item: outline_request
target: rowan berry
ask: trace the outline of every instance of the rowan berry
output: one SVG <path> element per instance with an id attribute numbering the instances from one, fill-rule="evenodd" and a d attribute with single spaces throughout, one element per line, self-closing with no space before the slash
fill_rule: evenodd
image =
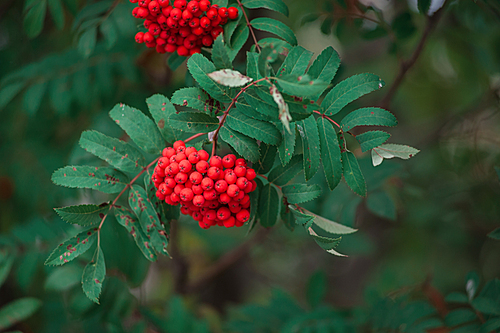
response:
<path id="1" fill-rule="evenodd" d="M 199 2 L 199 6 L 202 11 L 207 11 L 209 8 L 211 4 L 210 1 L 206 0 L 203 0 Z"/>
<path id="2" fill-rule="evenodd" d="M 250 212 L 248 210 L 244 209 L 241 210 L 241 211 L 236 214 L 236 219 L 241 222 L 245 222 L 244 223 L 248 221 L 250 217 Z"/>
<path id="3" fill-rule="evenodd" d="M 242 158 L 239 158 L 235 160 L 235 165 L 238 166 L 242 166 L 246 167 L 247 165 L 247 164 L 246 160 Z"/>
<path id="4" fill-rule="evenodd" d="M 197 195 L 199 195 L 203 194 L 204 191 L 202 187 L 200 186 L 202 185 L 197 184 L 193 184 L 191 188 L 192 188 L 193 192 Z"/>
<path id="5" fill-rule="evenodd" d="M 201 53 L 201 48 L 199 47 L 195 47 L 189 50 L 189 55 L 192 55 L 196 53 Z"/>
<path id="6" fill-rule="evenodd" d="M 176 148 L 176 152 L 179 153 L 184 153 L 186 148 L 185 146 L 180 146 Z"/>
<path id="7" fill-rule="evenodd" d="M 203 195 L 201 195 L 197 194 L 199 195 L 194 195 L 193 200 L 192 198 L 192 203 L 196 206 L 200 207 L 204 205 L 205 201 L 206 201 Z"/>
<path id="8" fill-rule="evenodd" d="M 179 163 L 187 158 L 185 154 L 183 153 L 177 153 L 175 156 L 175 162 Z M 179 147 L 179 149 L 182 148 L 184 147 Z"/>
<path id="9" fill-rule="evenodd" d="M 192 164 L 187 160 L 185 159 L 180 162 L 179 163 L 179 170 L 184 173 L 186 174 L 190 172 L 192 169 Z"/>
<path id="10" fill-rule="evenodd" d="M 249 182 L 246 177 L 239 177 L 236 182 L 236 185 L 242 190 L 244 190 L 245 189 Z"/>
<path id="11" fill-rule="evenodd" d="M 226 155 L 222 160 L 222 165 L 227 169 L 232 168 L 234 165 L 234 160 L 229 156 L 231 155 Z"/>
<path id="12" fill-rule="evenodd" d="M 205 30 L 200 26 L 197 27 L 192 29 L 192 33 L 197 36 L 199 36 L 203 34 Z"/>
<path id="13" fill-rule="evenodd" d="M 177 50 L 177 46 L 173 44 L 170 43 L 165 46 L 166 53 L 167 52 L 172 53 L 176 51 Z"/>
<path id="14" fill-rule="evenodd" d="M 232 184 L 236 183 L 238 177 L 236 175 L 231 169 L 229 169 L 230 171 L 226 173 L 224 178 L 225 180 L 228 184 Z"/>
<path id="15" fill-rule="evenodd" d="M 192 28 L 196 28 L 198 27 L 200 22 L 199 18 L 194 17 L 194 18 L 190 20 L 192 21 L 189 21 L 189 26 Z"/>
<path id="16" fill-rule="evenodd" d="M 230 196 L 226 193 L 222 193 L 219 197 L 219 202 L 222 204 L 228 204 L 232 200 Z"/>
<path id="17" fill-rule="evenodd" d="M 187 56 L 189 55 L 189 51 L 184 45 L 180 45 L 177 49 L 178 54 L 181 56 Z"/>
<path id="18" fill-rule="evenodd" d="M 150 0 L 139 0 L 138 3 L 138 5 L 142 7 L 146 7 L 146 9 L 151 1 L 152 0 Z"/>
<path id="19" fill-rule="evenodd" d="M 200 27 L 205 28 L 205 29 L 211 26 L 211 20 L 207 17 L 202 17 L 200 20 Z"/>
<path id="20" fill-rule="evenodd" d="M 250 206 L 251 202 L 249 201 L 243 204 L 241 204 L 241 207 L 244 209 L 248 209 Z"/>
<path id="21" fill-rule="evenodd" d="M 156 194 L 155 192 L 157 198 L 160 200 L 165 200 L 165 195 L 163 194 L 158 190 L 157 192 L 156 190 Z"/>
<path id="22" fill-rule="evenodd" d="M 223 193 L 227 191 L 228 185 L 226 181 L 224 180 L 218 180 L 215 184 L 214 186 L 216 191 L 220 193 Z"/>
<path id="23" fill-rule="evenodd" d="M 154 39 L 153 33 L 152 35 L 149 31 L 145 33 L 144 32 L 143 38 L 144 42 L 149 43 L 150 43 L 154 42 L 155 38 Z"/>
<path id="24" fill-rule="evenodd" d="M 190 35 L 191 33 L 191 29 L 186 27 L 184 27 L 179 29 L 179 34 L 180 36 L 185 38 L 186 37 Z"/>
<path id="25" fill-rule="evenodd" d="M 200 161 L 196 163 L 196 170 L 201 173 L 205 173 L 207 172 L 209 168 L 209 163 L 204 160 L 200 160 Z"/>
<path id="26" fill-rule="evenodd" d="M 233 197 L 233 200 L 239 202 L 244 198 L 245 194 L 245 192 L 240 190 L 240 191 L 237 196 Z"/>
<path id="27" fill-rule="evenodd" d="M 188 10 L 192 13 L 193 13 L 199 10 L 199 3 L 196 1 L 190 1 L 187 5 L 187 10 Z"/>
<path id="28" fill-rule="evenodd" d="M 179 28 L 178 22 L 171 17 L 168 17 L 167 20 L 167 24 L 169 28 L 175 29 Z"/>
<path id="29" fill-rule="evenodd" d="M 189 188 L 186 188 L 182 189 L 179 195 L 180 199 L 183 201 L 190 201 L 193 199 L 194 195 L 193 191 Z"/>
<path id="30" fill-rule="evenodd" d="M 199 225 L 202 229 L 206 229 L 210 228 L 210 225 L 207 224 L 202 221 L 199 221 Z"/>
<path id="31" fill-rule="evenodd" d="M 169 158 L 174 155 L 176 154 L 175 149 L 171 147 L 168 147 L 164 149 L 162 153 L 163 156 Z"/>
<path id="32" fill-rule="evenodd" d="M 220 173 L 221 175 L 221 170 L 217 167 L 212 166 L 212 167 L 209 168 L 207 172 L 207 176 L 212 179 L 215 180 L 219 179 Z"/>
<path id="33" fill-rule="evenodd" d="M 165 175 L 170 177 L 174 177 L 179 171 L 179 167 L 178 163 L 174 162 L 173 162 L 165 168 Z"/>
<path id="34" fill-rule="evenodd" d="M 139 1 L 137 0 L 130 0 L 131 3 L 136 3 Z"/>
<path id="35" fill-rule="evenodd" d="M 187 10 L 184 10 L 182 13 L 182 19 L 186 21 L 191 21 L 189 20 L 193 19 L 193 15 L 191 11 Z"/>
<path id="36" fill-rule="evenodd" d="M 229 19 L 233 19 L 233 20 L 237 18 L 239 14 L 238 8 L 234 7 L 229 7 L 228 10 L 228 15 Z"/>
<path id="37" fill-rule="evenodd" d="M 192 153 L 197 152 L 197 149 L 196 148 L 191 146 L 192 147 L 186 147 L 186 149 L 184 153 L 187 155 L 185 156 L 189 156 Z"/>
<path id="38" fill-rule="evenodd" d="M 157 38 L 156 41 L 157 47 L 159 50 L 160 48 L 163 54 L 165 52 L 165 48 L 164 45 L 166 44 L 166 40 L 162 38 Z"/>
<path id="39" fill-rule="evenodd" d="M 221 24 L 221 20 L 220 16 L 216 16 L 212 21 L 211 19 L 211 26 L 214 27 L 219 26 L 220 22 Z"/>
<path id="40" fill-rule="evenodd" d="M 256 173 L 254 169 L 250 168 L 249 167 L 246 171 L 246 175 L 245 176 L 249 181 L 255 179 L 256 177 Z"/>
<path id="41" fill-rule="evenodd" d="M 171 12 L 173 9 L 173 7 L 171 6 L 167 6 L 162 9 L 162 13 L 166 18 L 170 17 Z"/>
<path id="42" fill-rule="evenodd" d="M 156 166 L 154 170 L 154 174 L 155 173 L 160 177 L 165 177 L 164 169 L 160 168 L 162 167 Z"/>
<path id="43" fill-rule="evenodd" d="M 218 15 L 223 18 L 226 17 L 230 16 L 229 15 L 228 9 L 225 7 L 220 7 L 218 11 Z"/>
<path id="44" fill-rule="evenodd" d="M 208 161 L 209 157 L 209 155 L 205 150 L 201 150 L 197 153 L 199 154 L 201 160 Z"/>
<path id="45" fill-rule="evenodd" d="M 209 47 L 213 44 L 213 40 L 211 36 L 207 35 L 202 38 L 202 44 L 207 47 Z"/>
<path id="46" fill-rule="evenodd" d="M 246 174 L 246 167 L 241 165 L 236 165 L 234 169 L 234 172 L 237 177 L 244 177 Z"/>
<path id="47" fill-rule="evenodd" d="M 185 186 L 182 184 L 178 184 L 174 187 L 173 192 L 178 195 L 179 195 L 183 188 L 184 190 Z"/>
<path id="48" fill-rule="evenodd" d="M 206 212 L 205 216 L 207 219 L 212 221 L 216 219 L 217 215 L 217 212 L 214 210 L 210 210 Z"/>
<path id="49" fill-rule="evenodd" d="M 160 12 L 160 6 L 157 1 L 152 1 L 148 4 L 148 8 L 150 12 L 151 13 L 156 13 Z"/>
<path id="50" fill-rule="evenodd" d="M 240 212 L 242 208 L 241 205 L 238 204 L 238 205 L 229 206 L 229 208 L 231 212 L 231 213 L 235 214 L 239 212 L 239 210 Z"/>
<path id="51" fill-rule="evenodd" d="M 243 198 L 244 199 L 242 199 L 239 201 L 240 205 L 243 205 L 250 201 L 250 196 L 247 194 L 245 194 Z"/>
<path id="52" fill-rule="evenodd" d="M 135 41 L 138 43 L 143 43 L 144 41 L 144 33 L 142 32 L 138 32 L 135 36 Z"/>
<path id="53" fill-rule="evenodd" d="M 216 9 L 215 8 L 211 8 L 211 9 L 207 11 L 206 16 L 209 20 L 214 20 L 217 16 L 218 18 L 218 13 Z"/>
<path id="54" fill-rule="evenodd" d="M 184 206 L 183 205 L 180 209 L 180 212 L 185 215 L 189 215 L 190 212 L 188 208 Z"/>
<path id="55" fill-rule="evenodd" d="M 223 32 L 223 28 L 219 26 L 218 27 L 214 27 L 211 31 L 210 33 L 212 37 L 214 40 Z"/>
<path id="56" fill-rule="evenodd" d="M 202 215 L 198 212 L 193 212 L 191 216 L 192 216 L 194 220 L 199 221 L 201 221 L 203 219 L 203 215 Z"/>
<path id="57" fill-rule="evenodd" d="M 175 192 L 170 195 L 170 200 L 175 204 L 179 203 L 180 201 L 180 199 L 178 195 Z"/>
<path id="58" fill-rule="evenodd" d="M 195 171 L 190 174 L 189 179 L 193 184 L 200 184 L 203 178 L 203 177 L 200 172 Z"/>
<path id="59" fill-rule="evenodd" d="M 171 18 L 176 21 L 180 20 L 182 17 L 182 10 L 178 8 L 173 8 L 170 13 L 170 18 Z"/>
<path id="60" fill-rule="evenodd" d="M 174 7 L 178 8 L 182 10 L 186 9 L 187 5 L 187 1 L 185 0 L 175 0 L 174 3 Z"/>
<path id="61" fill-rule="evenodd" d="M 247 182 L 247 185 L 244 190 L 245 193 L 249 193 L 255 190 L 254 184 L 252 183 L 253 181 L 254 180 Z M 255 185 L 256 187 L 256 182 Z"/>
<path id="62" fill-rule="evenodd" d="M 152 48 L 156 47 L 156 43 L 154 39 L 153 41 L 148 43 L 148 42 L 145 43 L 146 47 L 151 48 Z"/>
<path id="63" fill-rule="evenodd" d="M 230 197 L 236 197 L 240 192 L 240 190 L 238 186 L 234 184 L 230 184 L 226 192 Z"/>
<path id="64" fill-rule="evenodd" d="M 168 186 L 166 187 L 174 188 L 177 184 L 174 179 L 175 178 L 167 177 L 166 177 L 164 181 L 164 183 Z"/>
<path id="65" fill-rule="evenodd" d="M 169 6 L 170 0 L 157 0 L 157 1 L 162 8 L 167 7 Z"/>
<path id="66" fill-rule="evenodd" d="M 180 172 L 176 174 L 174 180 L 179 184 L 183 184 L 187 181 L 188 177 L 188 175 L 184 173 Z"/>
<path id="67" fill-rule="evenodd" d="M 236 219 L 232 216 L 229 217 L 229 218 L 223 221 L 224 226 L 227 228 L 234 227 L 235 225 Z"/>
<path id="68" fill-rule="evenodd" d="M 225 207 L 222 207 L 217 210 L 217 218 L 222 221 L 227 219 L 231 216 L 231 212 L 230 212 L 229 208 Z"/>

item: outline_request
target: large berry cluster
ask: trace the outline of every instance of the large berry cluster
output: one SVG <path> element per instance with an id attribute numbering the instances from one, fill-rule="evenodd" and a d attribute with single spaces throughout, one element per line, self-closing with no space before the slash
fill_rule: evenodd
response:
<path id="1" fill-rule="evenodd" d="M 214 156 L 209 159 L 209 154 L 204 150 L 198 150 L 193 147 L 186 147 L 184 141 L 176 141 L 172 147 L 165 148 L 154 170 L 152 179 L 157 189 L 156 196 L 170 205 L 176 205 L 181 204 L 181 212 L 186 215 L 190 215 L 198 222 L 200 227 L 206 229 L 212 226 L 240 227 L 250 219 L 250 200 L 249 193 L 255 190 L 257 185 L 254 179 L 256 175 L 254 169 L 248 168 L 245 160 L 241 158 L 237 159 L 235 155 L 231 154 L 222 157 Z"/>
<path id="2" fill-rule="evenodd" d="M 217 5 L 211 5 L 210 1 L 206 0 L 175 0 L 172 7 L 169 0 L 129 0 L 133 3 L 138 3 L 138 7 L 134 8 L 132 12 L 133 16 L 141 19 L 145 19 L 144 26 L 148 31 L 144 33 L 139 31 L 135 37 L 136 42 L 141 43 L 145 43 L 147 47 L 152 48 L 156 47 L 156 51 L 160 53 L 172 53 L 176 51 L 181 56 L 186 56 L 201 52 L 201 46 L 210 47 L 218 35 L 223 32 L 222 25 L 227 23 L 228 19 L 237 19 L 239 10 L 235 7 L 220 7 Z"/>

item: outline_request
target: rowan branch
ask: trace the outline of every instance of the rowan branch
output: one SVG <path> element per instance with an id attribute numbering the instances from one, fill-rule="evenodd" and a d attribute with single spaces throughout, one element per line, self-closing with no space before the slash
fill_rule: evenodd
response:
<path id="1" fill-rule="evenodd" d="M 261 49 L 259 45 L 254 31 L 253 28 L 250 23 L 249 19 L 243 6 L 240 0 L 237 0 L 237 2 L 245 18 L 247 26 L 249 29 L 255 44 L 256 48 L 259 53 L 261 52 Z"/>

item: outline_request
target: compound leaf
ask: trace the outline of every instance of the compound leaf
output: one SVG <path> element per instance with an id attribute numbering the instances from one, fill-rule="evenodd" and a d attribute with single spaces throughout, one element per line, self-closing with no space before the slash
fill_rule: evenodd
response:
<path id="1" fill-rule="evenodd" d="M 321 52 L 310 67 L 307 72 L 311 79 L 317 79 L 327 83 L 330 83 L 335 76 L 340 65 L 340 58 L 337 52 L 332 48 L 334 47 L 329 46 Z M 317 100 L 322 92 L 321 93 L 313 97 L 313 100 Z"/>
<path id="2" fill-rule="evenodd" d="M 98 190 L 102 192 L 110 194 L 114 193 L 118 193 L 126 187 L 129 181 L 126 175 L 121 172 L 111 168 L 107 167 L 79 166 L 67 166 L 55 171 L 52 176 L 52 181 L 57 185 L 73 188 L 88 188 Z"/>

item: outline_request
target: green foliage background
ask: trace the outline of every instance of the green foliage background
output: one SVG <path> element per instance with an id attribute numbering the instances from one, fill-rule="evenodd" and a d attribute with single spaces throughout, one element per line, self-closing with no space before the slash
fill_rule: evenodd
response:
<path id="1" fill-rule="evenodd" d="M 175 261 L 165 257 L 151 265 L 117 223 L 105 223 L 102 235 L 102 249 L 106 258 L 107 274 L 100 305 L 93 304 L 80 290 L 81 274 L 93 251 L 86 252 L 72 265 L 54 267 L 42 265 L 54 247 L 78 230 L 62 220 L 52 208 L 102 201 L 108 198 L 89 190 L 71 190 L 52 184 L 51 173 L 65 165 L 101 165 L 99 161 L 78 146 L 81 132 L 92 129 L 116 138 L 127 139 L 107 113 L 119 102 L 147 111 L 145 100 L 156 92 L 170 97 L 175 90 L 194 84 L 181 59 L 170 59 L 171 70 L 163 57 L 133 42 L 138 23 L 130 16 L 132 5 L 126 1 L 27 0 L 23 2 L 4 0 L 0 5 L 0 230 L 0 328 L 28 332 L 90 331 L 131 332 L 263 332 L 320 331 L 335 327 L 335 332 L 374 331 L 425 331 L 425 327 L 457 327 L 464 332 L 499 330 L 499 307 L 500 243 L 486 236 L 500 224 L 500 186 L 496 166 L 500 166 L 499 108 L 500 76 L 500 6 L 492 0 L 448 2 L 398 89 L 388 103 L 386 97 L 404 61 L 410 60 L 427 30 L 429 19 L 417 11 L 417 5 L 401 0 L 380 4 L 380 9 L 369 9 L 354 1 L 287 1 L 289 17 L 263 9 L 250 10 L 250 18 L 271 17 L 287 23 L 296 34 L 298 43 L 318 55 L 326 46 L 334 46 L 343 60 L 333 84 L 360 72 L 376 73 L 387 83 L 386 87 L 351 104 L 339 116 L 360 107 L 387 104 L 400 125 L 391 131 L 393 142 L 404 142 L 422 151 L 409 161 L 388 160 L 373 169 L 369 154 L 353 148 L 367 181 L 368 197 L 362 198 L 351 192 L 343 182 L 331 193 L 320 171 L 310 181 L 323 187 L 323 196 L 303 206 L 330 219 L 358 228 L 360 232 L 345 237 L 337 250 L 350 256 L 342 259 L 327 254 L 299 229 L 291 233 L 281 224 L 220 276 L 184 296 L 175 295 L 175 281 L 180 269 Z M 192 279 L 202 277 L 216 260 L 248 239 L 247 230 L 201 230 L 190 219 L 181 219 L 177 251 L 188 261 Z M 245 52 L 241 52 L 235 57 L 234 69 L 245 68 Z M 446 313 L 435 303 L 441 294 L 447 296 Z M 418 1 L 422 13 L 430 2 Z M 365 10 L 370 20 L 358 17 Z M 6 317 L 20 319 L 16 324 Z M 260 31 L 258 38 L 269 37 Z M 250 41 L 242 49 L 250 50 Z"/>

